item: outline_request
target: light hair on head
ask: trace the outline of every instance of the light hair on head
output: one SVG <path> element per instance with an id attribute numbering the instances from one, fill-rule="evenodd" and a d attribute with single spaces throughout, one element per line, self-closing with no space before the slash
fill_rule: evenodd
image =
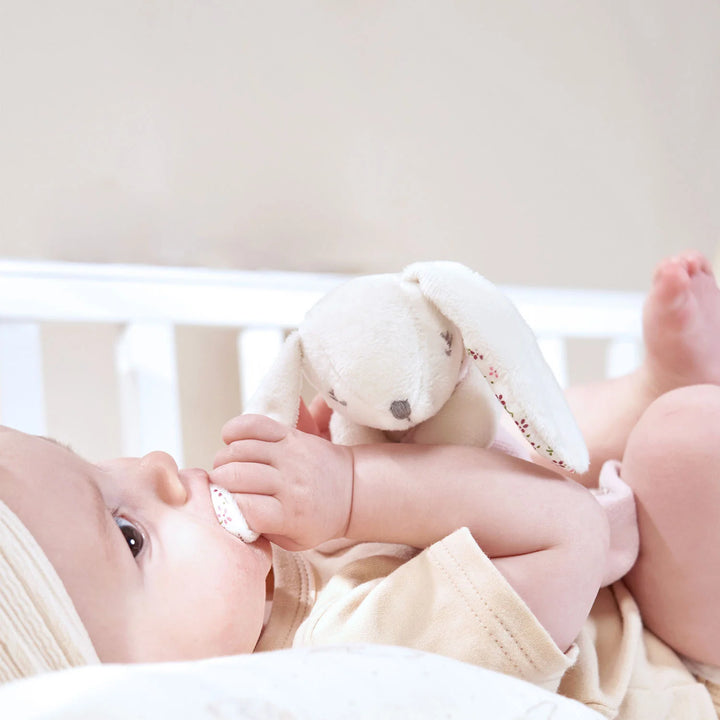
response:
<path id="1" fill-rule="evenodd" d="M 0 683 L 54 670 L 59 670 L 100 662 L 91 641 L 63 584 L 50 562 L 34 538 L 20 520 L 4 503 L 0 500 Z"/>

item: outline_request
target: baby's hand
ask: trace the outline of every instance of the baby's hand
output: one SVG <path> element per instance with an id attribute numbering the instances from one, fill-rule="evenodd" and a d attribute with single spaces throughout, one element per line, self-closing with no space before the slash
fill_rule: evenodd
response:
<path id="1" fill-rule="evenodd" d="M 316 435 L 331 440 L 329 427 L 330 419 L 332 415 L 332 411 L 324 400 L 322 396 L 318 395 L 314 397 L 308 409 L 301 397 L 298 417 L 297 428 L 304 432 Z"/>
<path id="2" fill-rule="evenodd" d="M 344 536 L 350 519 L 353 485 L 353 456 L 350 448 L 333 444 L 323 438 L 288 427 L 262 415 L 240 415 L 228 421 L 223 428 L 222 437 L 227 446 L 217 453 L 210 476 L 211 481 L 231 491 L 250 527 L 285 549 L 296 550 L 312 548 L 328 540 Z"/>

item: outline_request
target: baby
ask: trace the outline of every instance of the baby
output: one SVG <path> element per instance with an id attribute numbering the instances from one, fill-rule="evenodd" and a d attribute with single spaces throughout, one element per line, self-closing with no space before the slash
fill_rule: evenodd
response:
<path id="1" fill-rule="evenodd" d="M 323 439 L 327 409 L 303 414 L 300 429 L 288 429 L 263 416 L 241 416 L 228 422 L 213 471 L 181 470 L 164 452 L 92 465 L 55 442 L 7 429 L 0 431 L 1 620 L 11 630 L 0 646 L 0 679 L 96 660 L 122 662 L 189 659 L 317 643 L 368 641 L 405 645 L 443 654 L 521 677 L 575 698 L 613 717 L 715 717 L 720 703 L 715 666 L 720 666 L 720 625 L 714 603 L 720 589 L 720 503 L 718 422 L 712 415 L 720 413 L 720 292 L 703 257 L 691 252 L 661 264 L 645 307 L 646 360 L 633 376 L 570 391 L 569 399 L 589 442 L 594 473 L 578 479 L 589 487 L 597 486 L 599 469 L 615 485 L 619 466 L 603 462 L 622 457 L 621 477 L 636 493 L 641 550 L 636 564 L 623 580 L 598 590 L 618 567 L 610 552 L 615 530 L 625 531 L 632 518 L 614 526 L 588 489 L 545 468 L 496 451 L 469 447 L 394 445 L 340 447 Z M 210 499 L 210 481 L 232 490 L 251 528 L 261 534 L 256 542 L 245 543 L 220 527 Z M 33 606 L 32 625 L 22 614 Z M 41 605 L 50 592 L 55 602 Z"/>

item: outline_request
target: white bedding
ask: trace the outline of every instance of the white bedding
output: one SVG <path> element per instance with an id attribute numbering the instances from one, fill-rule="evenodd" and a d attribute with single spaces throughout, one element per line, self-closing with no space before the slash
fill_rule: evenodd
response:
<path id="1" fill-rule="evenodd" d="M 506 720 L 590 720 L 602 717 L 575 701 L 556 695 L 519 680 L 444 657 L 396 647 L 359 645 L 300 649 L 191 662 L 147 665 L 100 665 L 44 675 L 0 687 L 0 718 L 16 720 L 63 720 L 87 718 L 202 720 L 297 720 L 379 718 Z"/>

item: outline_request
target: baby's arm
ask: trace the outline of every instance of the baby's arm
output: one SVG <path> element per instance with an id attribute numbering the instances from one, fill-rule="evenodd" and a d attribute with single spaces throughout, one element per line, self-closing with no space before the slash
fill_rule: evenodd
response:
<path id="1" fill-rule="evenodd" d="M 465 446 L 386 445 L 354 447 L 355 480 L 352 513 L 347 535 L 358 540 L 375 539 L 424 547 L 462 526 L 468 527 L 476 541 L 564 651 L 572 643 L 589 612 L 603 578 L 609 542 L 609 531 L 605 514 L 585 488 L 525 461 L 497 452 Z"/>
<path id="2" fill-rule="evenodd" d="M 608 545 L 608 528 L 604 513 L 586 489 L 536 465 L 491 450 L 462 446 L 433 446 L 390 444 L 348 447 L 334 445 L 318 437 L 287 428 L 261 416 L 239 416 L 224 426 L 223 437 L 229 445 L 218 454 L 212 480 L 240 494 L 237 499 L 251 527 L 284 547 L 294 549 L 313 546 L 331 538 L 345 536 L 358 541 L 385 541 L 425 547 L 466 525 L 477 542 L 528 605 L 563 650 L 571 644 L 588 613 L 601 582 Z"/>

